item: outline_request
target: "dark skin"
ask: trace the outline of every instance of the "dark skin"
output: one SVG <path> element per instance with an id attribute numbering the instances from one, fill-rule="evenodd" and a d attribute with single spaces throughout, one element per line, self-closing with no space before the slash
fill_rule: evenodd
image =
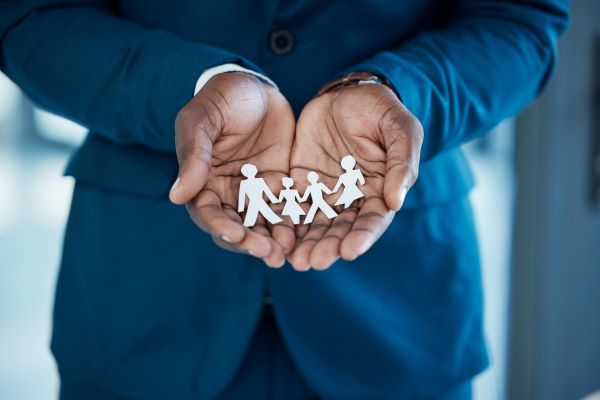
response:
<path id="1" fill-rule="evenodd" d="M 279 92 L 250 75 L 239 73 L 225 73 L 211 78 L 204 88 L 179 113 L 176 123 L 176 144 L 180 168 L 179 178 L 169 196 L 175 204 L 186 204 L 191 217 L 198 226 L 213 237 L 214 242 L 228 250 L 250 254 L 262 259 L 271 267 L 282 266 L 286 257 L 296 270 L 305 271 L 311 268 L 322 270 L 329 267 L 338 259 L 353 260 L 368 250 L 388 227 L 418 175 L 419 155 L 423 134 L 421 124 L 403 105 L 389 88 L 381 84 L 347 86 L 316 97 L 304 107 L 296 124 L 289 104 Z M 271 226 L 261 221 L 253 228 L 243 228 L 241 216 L 236 212 L 239 183 L 243 178 L 239 170 L 245 162 L 256 165 L 274 193 L 278 194 L 282 176 L 291 176 L 295 181 L 295 187 L 303 193 L 307 183 L 306 175 L 310 170 L 319 173 L 320 181 L 333 188 L 341 171 L 339 161 L 347 154 L 353 155 L 367 182 L 361 189 L 365 195 L 346 209 L 337 208 L 338 216 L 330 220 L 319 212 L 311 225 L 297 225 L 295 231 L 289 219 L 284 217 L 284 222 Z M 331 205 L 341 192 L 326 198 Z M 282 203 L 272 206 L 279 215 Z"/>
<path id="2" fill-rule="evenodd" d="M 360 188 L 365 196 L 344 210 L 341 205 L 336 209 L 338 216 L 329 220 L 323 213 L 318 213 L 311 225 L 298 225 L 296 231 L 296 247 L 287 257 L 295 269 L 302 271 L 312 268 L 321 270 L 329 267 L 338 259 L 353 260 L 367 251 L 387 229 L 397 211 L 401 208 L 407 192 L 414 183 L 418 174 L 419 157 L 423 134 L 421 124 L 403 105 L 388 87 L 378 84 L 348 86 L 319 96 L 306 105 L 297 122 L 295 139 L 291 159 L 291 175 L 302 190 L 306 185 L 306 175 L 310 170 L 319 173 L 320 181 L 333 189 L 342 170 L 340 160 L 347 155 L 353 155 L 365 178 L 366 184 Z M 334 204 L 341 190 L 328 198 L 330 204 Z"/>
<path id="3" fill-rule="evenodd" d="M 241 216 L 237 212 L 237 198 L 240 181 L 245 178 L 241 175 L 241 166 L 246 163 L 252 163 L 258 167 L 271 190 L 275 190 L 289 170 L 289 162 L 295 127 L 294 116 L 289 104 L 277 89 L 263 83 L 252 75 L 241 73 L 217 74 L 202 89 L 179 113 L 176 120 L 176 148 L 180 166 L 179 177 L 170 194 L 170 200 L 176 204 L 185 204 L 192 219 L 199 228 L 211 235 L 217 245 L 231 251 L 246 253 L 262 259 L 271 267 L 281 267 L 285 261 L 285 255 L 293 249 L 295 240 L 294 233 L 291 223 L 285 222 L 271 226 L 260 220 L 250 229 L 244 227 Z"/>

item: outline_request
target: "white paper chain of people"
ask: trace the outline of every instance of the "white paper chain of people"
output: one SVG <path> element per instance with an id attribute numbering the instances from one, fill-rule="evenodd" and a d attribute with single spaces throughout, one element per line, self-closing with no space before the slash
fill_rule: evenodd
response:
<path id="1" fill-rule="evenodd" d="M 328 194 L 336 193 L 343 185 L 343 191 L 334 205 L 343 205 L 346 209 L 356 200 L 364 196 L 360 190 L 358 184 L 365 185 L 365 179 L 359 168 L 354 169 L 357 161 L 350 155 L 345 155 L 340 163 L 345 172 L 339 176 L 338 180 L 333 189 L 329 189 L 324 183 L 320 182 L 318 173 L 313 171 L 308 172 L 307 177 L 309 183 L 302 197 L 297 190 L 292 188 L 294 181 L 289 177 L 283 177 L 282 182 L 284 188 L 280 192 L 278 198 L 273 194 L 263 178 L 257 178 L 257 167 L 252 164 L 244 164 L 241 169 L 241 173 L 246 179 L 242 180 L 240 184 L 238 203 L 238 213 L 246 212 L 243 225 L 247 227 L 254 226 L 260 213 L 271 225 L 281 222 L 282 218 L 273 211 L 264 199 L 263 194 L 273 203 L 285 202 L 281 215 L 289 217 L 294 224 L 300 224 L 300 216 L 305 215 L 303 224 L 310 224 L 318 211 L 323 212 L 327 218 L 331 219 L 338 215 L 335 211 L 323 198 L 323 193 Z M 310 199 L 311 204 L 307 214 L 303 209 L 300 204 Z M 249 200 L 246 208 L 246 196 Z"/>

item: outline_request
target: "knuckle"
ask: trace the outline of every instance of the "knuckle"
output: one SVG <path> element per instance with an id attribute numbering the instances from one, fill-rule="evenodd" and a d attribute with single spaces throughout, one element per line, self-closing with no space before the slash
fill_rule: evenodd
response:
<path id="1" fill-rule="evenodd" d="M 419 119 L 414 116 L 410 113 L 411 116 L 410 121 L 411 119 L 410 127 L 413 134 L 413 138 L 417 139 L 417 141 L 420 148 L 424 138 L 424 129 Z"/>
<path id="2" fill-rule="evenodd" d="M 176 133 L 180 131 L 187 125 L 189 120 L 190 120 L 192 115 L 190 103 L 189 103 L 182 108 L 180 110 L 177 114 L 175 120 L 175 127 Z"/>

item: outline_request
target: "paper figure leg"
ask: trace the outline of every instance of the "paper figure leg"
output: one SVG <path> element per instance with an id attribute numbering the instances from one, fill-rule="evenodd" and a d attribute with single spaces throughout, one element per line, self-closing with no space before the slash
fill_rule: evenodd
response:
<path id="1" fill-rule="evenodd" d="M 300 217 L 298 213 L 294 213 L 294 214 L 289 215 L 294 225 L 295 225 L 299 224 L 300 220 L 299 216 Z"/>
<path id="2" fill-rule="evenodd" d="M 344 209 L 349 207 L 354 201 L 365 196 L 357 187 L 352 187 L 346 189 L 338 199 L 334 205 L 339 205 L 344 204 Z"/>
<path id="3" fill-rule="evenodd" d="M 255 225 L 258 215 L 259 210 L 258 209 L 254 204 L 250 204 L 247 209 L 243 225 L 247 227 L 251 227 Z"/>
<path id="4" fill-rule="evenodd" d="M 265 218 L 269 222 L 272 224 L 275 224 L 283 221 L 282 220 L 277 214 L 275 214 L 267 204 L 263 202 L 260 207 L 260 212 Z"/>
<path id="5" fill-rule="evenodd" d="M 308 224 L 312 222 L 316 213 L 318 209 L 318 205 L 316 204 L 312 204 L 304 220 L 303 224 Z"/>
<path id="6" fill-rule="evenodd" d="M 327 218 L 331 219 L 337 216 L 338 214 L 326 203 L 324 201 L 320 208 L 327 217 Z"/>

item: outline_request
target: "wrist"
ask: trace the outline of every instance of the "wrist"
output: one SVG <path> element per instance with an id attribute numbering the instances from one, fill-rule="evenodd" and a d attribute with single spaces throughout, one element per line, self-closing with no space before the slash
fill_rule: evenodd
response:
<path id="1" fill-rule="evenodd" d="M 204 87 L 211 78 L 215 76 L 220 74 L 236 72 L 248 74 L 254 76 L 262 82 L 276 89 L 278 89 L 277 85 L 269 78 L 262 74 L 244 67 L 238 64 L 228 63 L 209 68 L 204 71 L 199 77 L 196 83 L 194 90 L 194 96 Z"/>
<path id="2" fill-rule="evenodd" d="M 341 76 L 326 84 L 319 90 L 318 95 L 334 92 L 346 87 L 353 86 L 367 85 L 372 84 L 377 85 L 381 85 L 386 87 L 396 94 L 397 94 L 394 88 L 386 78 L 367 71 L 358 71 L 356 72 L 352 72 Z"/>

